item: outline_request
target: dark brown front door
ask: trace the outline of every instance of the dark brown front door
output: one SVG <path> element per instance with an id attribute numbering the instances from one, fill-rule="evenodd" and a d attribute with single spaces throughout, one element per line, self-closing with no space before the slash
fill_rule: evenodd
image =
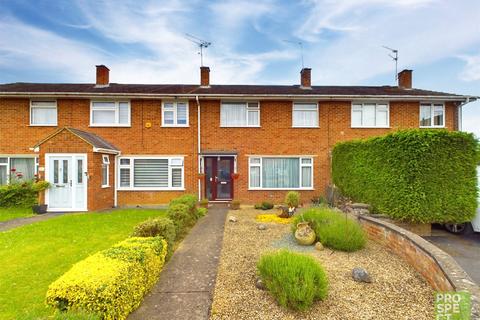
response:
<path id="1" fill-rule="evenodd" d="M 234 157 L 205 157 L 204 161 L 205 167 L 205 185 L 206 189 L 205 191 L 206 197 L 210 200 L 228 200 L 233 199 L 233 184 L 232 175 L 234 172 Z"/>

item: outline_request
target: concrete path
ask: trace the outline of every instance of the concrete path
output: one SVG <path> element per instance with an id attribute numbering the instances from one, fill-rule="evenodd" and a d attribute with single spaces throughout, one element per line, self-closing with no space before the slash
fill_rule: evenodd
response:
<path id="1" fill-rule="evenodd" d="M 0 232 L 9 230 L 18 227 L 46 220 L 62 215 L 67 214 L 67 212 L 57 212 L 53 213 L 48 213 L 25 218 L 20 218 L 9 220 L 4 222 L 0 222 Z"/>
<path id="2" fill-rule="evenodd" d="M 131 320 L 173 319 L 177 320 L 186 319 L 208 319 L 211 306 L 217 270 L 223 238 L 224 227 L 227 211 L 226 206 L 217 205 L 210 208 L 207 215 L 198 221 L 173 255 L 170 261 L 166 264 L 158 282 L 152 290 L 145 298 L 140 307 L 128 317 Z"/>

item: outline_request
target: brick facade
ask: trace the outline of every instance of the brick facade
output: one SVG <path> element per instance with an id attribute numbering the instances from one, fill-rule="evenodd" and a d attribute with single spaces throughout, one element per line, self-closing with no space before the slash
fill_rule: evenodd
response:
<path id="1" fill-rule="evenodd" d="M 292 100 L 260 100 L 260 128 L 220 128 L 220 100 L 201 100 L 201 150 L 235 150 L 237 154 L 237 170 L 239 177 L 234 183 L 235 192 L 234 197 L 244 202 L 252 203 L 269 199 L 277 203 L 283 199 L 285 191 L 248 191 L 248 155 L 308 155 L 314 158 L 314 191 L 301 191 L 303 201 L 307 202 L 314 196 L 323 194 L 326 186 L 330 180 L 330 152 L 333 145 L 339 141 L 381 135 L 394 130 L 408 128 L 419 128 L 419 102 L 390 101 L 390 129 L 355 129 L 350 127 L 351 111 L 351 101 L 319 101 L 319 128 L 292 128 Z M 90 100 L 85 98 L 57 98 L 58 127 L 43 127 L 29 126 L 29 110 L 30 100 L 26 98 L 0 98 L 0 108 L 4 121 L 0 122 L 0 155 L 12 155 L 33 154 L 31 147 L 59 128 L 64 127 L 71 127 L 95 133 L 116 146 L 123 155 L 175 155 L 184 157 L 184 176 L 185 192 L 198 194 L 198 186 L 197 101 L 189 100 L 189 127 L 161 128 L 161 99 L 131 99 L 131 127 L 90 127 Z M 113 206 L 115 163 L 113 154 L 110 156 L 110 175 L 111 187 L 107 190 L 100 188 L 101 153 L 93 153 L 91 146 L 85 146 L 81 140 L 65 132 L 51 140 L 40 148 L 40 166 L 44 166 L 44 152 L 76 152 L 87 153 L 90 160 L 88 170 L 90 174 L 88 204 L 89 211 Z M 154 204 L 165 203 L 174 197 L 179 195 L 182 191 L 118 191 L 118 205 Z M 457 107 L 452 103 L 446 103 L 445 121 L 448 130 L 457 130 Z"/>

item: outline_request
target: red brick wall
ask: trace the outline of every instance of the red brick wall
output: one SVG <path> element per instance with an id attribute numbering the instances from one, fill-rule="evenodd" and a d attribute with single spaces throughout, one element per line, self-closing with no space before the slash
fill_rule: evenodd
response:
<path id="1" fill-rule="evenodd" d="M 412 102 L 390 102 L 390 119 L 391 129 L 350 129 L 351 102 L 319 101 L 320 128 L 312 129 L 291 128 L 292 101 L 261 101 L 261 128 L 220 128 L 220 100 L 202 100 L 201 103 L 202 149 L 220 150 L 237 150 L 238 154 L 237 168 L 239 173 L 239 179 L 235 181 L 235 197 L 245 202 L 255 202 L 267 199 L 282 201 L 285 191 L 248 191 L 248 155 L 314 155 L 314 191 L 302 191 L 302 198 L 306 203 L 315 195 L 322 194 L 330 178 L 330 161 L 329 154 L 332 147 L 338 141 L 384 134 L 390 131 L 402 128 L 419 128 L 419 104 Z M 161 127 L 161 100 L 131 100 L 131 127 L 125 128 L 99 127 L 89 127 L 90 111 L 90 99 L 58 99 L 58 127 L 68 126 L 96 133 L 119 148 L 123 155 L 180 155 L 185 157 L 185 184 L 186 192 L 197 193 L 198 188 L 197 181 L 197 106 L 194 100 L 189 101 L 189 128 L 169 128 Z M 0 108 L 4 121 L 0 122 L 0 154 L 32 154 L 29 148 L 58 128 L 52 127 L 29 127 L 29 99 L 0 98 Z M 150 191 L 135 192 L 131 191 L 118 191 L 118 205 L 149 204 L 165 203 L 180 192 Z M 456 129 L 456 108 L 451 104 L 446 104 L 446 125 L 448 129 Z M 111 190 L 99 190 L 99 195 L 109 194 L 113 188 L 113 155 L 111 161 Z M 91 173 L 102 168 L 100 164 L 91 169 Z M 89 209 L 100 207 L 100 205 L 92 203 Z M 64 151 L 63 147 L 71 148 L 70 144 L 58 149 Z M 147 128 L 146 123 L 151 123 L 151 127 Z"/>

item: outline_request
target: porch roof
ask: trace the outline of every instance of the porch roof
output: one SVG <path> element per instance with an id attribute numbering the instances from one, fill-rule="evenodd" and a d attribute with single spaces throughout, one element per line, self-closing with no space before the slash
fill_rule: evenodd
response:
<path id="1" fill-rule="evenodd" d="M 110 153 L 115 154 L 119 154 L 120 150 L 112 144 L 103 138 L 91 132 L 81 130 L 74 128 L 64 127 L 57 130 L 48 136 L 37 143 L 34 147 L 34 149 L 40 147 L 40 145 L 62 132 L 66 130 L 84 141 L 89 144 L 93 147 L 93 152 Z"/>

